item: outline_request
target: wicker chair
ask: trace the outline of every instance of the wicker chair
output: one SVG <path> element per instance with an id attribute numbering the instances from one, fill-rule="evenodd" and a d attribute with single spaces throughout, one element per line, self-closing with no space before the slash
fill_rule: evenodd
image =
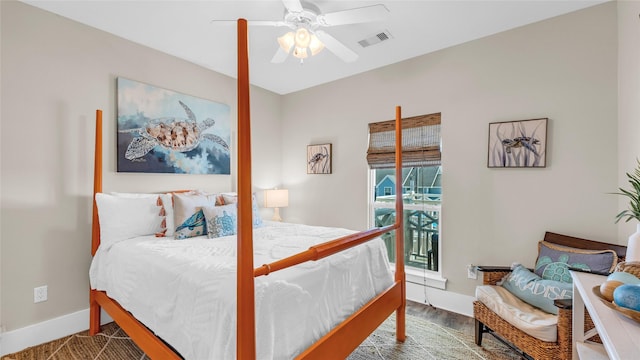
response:
<path id="1" fill-rule="evenodd" d="M 557 342 L 551 342 L 543 341 L 526 333 L 512 325 L 491 310 L 480 301 L 474 301 L 475 337 L 475 343 L 481 347 L 483 333 L 489 333 L 493 335 L 499 340 L 505 342 L 519 352 L 526 358 L 557 360 L 572 360 L 572 301 L 568 300 L 556 300 L 554 304 L 558 307 Z M 601 250 L 608 249 L 616 252 L 620 261 L 624 259 L 627 247 L 583 239 L 547 232 L 544 241 L 575 248 L 591 250 Z M 499 266 L 479 266 L 478 270 L 483 272 L 483 285 L 494 285 L 511 271 L 509 267 Z M 593 323 L 585 310 L 585 331 L 595 328 Z M 592 340 L 599 341 L 596 335 Z"/>

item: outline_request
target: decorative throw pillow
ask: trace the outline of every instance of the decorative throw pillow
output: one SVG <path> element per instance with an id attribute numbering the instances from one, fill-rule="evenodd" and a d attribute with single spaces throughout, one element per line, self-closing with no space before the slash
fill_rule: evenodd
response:
<path id="1" fill-rule="evenodd" d="M 124 240 L 139 236 L 152 235 L 161 230 L 162 217 L 160 215 L 160 208 L 157 204 L 158 194 L 153 197 L 122 197 L 101 193 L 97 193 L 95 198 L 97 206 L 100 225 L 101 245 L 109 245 Z"/>
<path id="2" fill-rule="evenodd" d="M 162 193 L 158 194 L 150 193 L 129 193 L 111 192 L 110 194 L 118 197 L 139 198 L 156 198 L 159 196 L 158 204 L 161 208 L 160 211 L 164 213 L 160 215 L 164 217 L 160 232 L 156 233 L 156 236 L 161 237 L 172 237 L 175 229 L 174 222 L 174 216 L 172 194 L 170 193 Z"/>
<path id="3" fill-rule="evenodd" d="M 175 226 L 174 235 L 176 239 L 183 239 L 207 234 L 205 217 L 202 208 L 207 206 L 212 207 L 222 204 L 217 203 L 218 195 L 214 194 L 207 194 L 192 192 L 187 193 L 173 193 L 174 207 L 174 222 Z"/>
<path id="4" fill-rule="evenodd" d="M 568 268 L 573 267 L 582 269 L 598 273 L 609 273 L 614 270 L 618 260 L 616 252 L 612 250 L 591 250 L 579 249 L 555 244 L 544 241 L 539 241 L 539 252 L 535 267 L 535 273 L 544 279 L 560 281 L 571 283 L 572 281 Z"/>
<path id="5" fill-rule="evenodd" d="M 554 300 L 559 299 L 572 299 L 572 284 L 564 282 L 551 280 L 545 280 L 521 265 L 517 263 L 513 268 L 512 272 L 505 276 L 501 285 L 510 292 L 525 302 L 546 312 L 554 314 L 558 314 L 558 309 L 554 304 Z"/>
<path id="6" fill-rule="evenodd" d="M 225 236 L 235 235 L 237 232 L 237 204 L 226 205 L 211 207 L 203 207 L 202 209 L 206 219 L 207 235 L 209 239 Z"/>
<path id="7" fill-rule="evenodd" d="M 255 193 L 252 193 L 252 220 L 254 228 L 263 226 L 264 224 L 260 215 Z M 237 193 L 234 192 L 230 193 L 221 193 L 224 203 L 225 204 L 234 204 L 238 202 L 238 197 Z"/>

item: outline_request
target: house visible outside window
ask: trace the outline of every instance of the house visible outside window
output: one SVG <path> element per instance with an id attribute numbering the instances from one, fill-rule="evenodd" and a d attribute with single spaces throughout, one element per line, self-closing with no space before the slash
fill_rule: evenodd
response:
<path id="1" fill-rule="evenodd" d="M 438 260 L 441 258 L 440 247 L 441 242 L 440 229 L 442 186 L 441 180 L 442 174 L 440 144 L 440 113 L 403 119 L 403 141 L 402 145 L 403 159 L 402 179 L 397 180 L 395 172 L 395 120 L 369 124 L 369 146 L 367 158 L 371 171 L 371 199 L 370 204 L 371 226 L 385 226 L 395 222 L 395 181 L 402 181 L 404 218 L 405 226 L 404 231 L 405 265 L 427 271 L 440 272 L 441 266 Z M 391 263 L 395 261 L 395 231 L 383 236 Z M 380 192 L 381 186 L 384 186 L 384 192 Z M 391 189 L 390 193 L 387 192 L 387 187 Z"/>

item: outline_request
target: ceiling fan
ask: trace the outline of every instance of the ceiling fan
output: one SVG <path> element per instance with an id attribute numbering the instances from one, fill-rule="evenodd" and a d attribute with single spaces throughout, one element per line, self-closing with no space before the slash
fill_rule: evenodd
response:
<path id="1" fill-rule="evenodd" d="M 312 56 L 320 52 L 325 47 L 339 58 L 346 62 L 353 62 L 359 57 L 356 53 L 334 37 L 320 28 L 377 21 L 384 21 L 389 16 L 389 10 L 382 4 L 367 6 L 322 14 L 316 5 L 306 1 L 296 0 L 282 0 L 285 7 L 284 20 L 276 21 L 248 21 L 249 25 L 264 26 L 278 26 L 287 27 L 292 30 L 278 38 L 279 47 L 271 61 L 275 63 L 283 62 L 291 54 L 302 61 L 311 54 Z"/>

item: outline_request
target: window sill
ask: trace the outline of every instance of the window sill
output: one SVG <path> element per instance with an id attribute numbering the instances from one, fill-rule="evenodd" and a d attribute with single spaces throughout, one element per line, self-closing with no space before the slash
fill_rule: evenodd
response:
<path id="1" fill-rule="evenodd" d="M 410 267 L 405 267 L 406 281 L 420 285 L 439 289 L 446 290 L 447 279 L 442 277 L 439 273 L 432 272 L 430 271 L 426 271 Z M 392 271 L 395 271 L 395 267 L 392 263 Z"/>

